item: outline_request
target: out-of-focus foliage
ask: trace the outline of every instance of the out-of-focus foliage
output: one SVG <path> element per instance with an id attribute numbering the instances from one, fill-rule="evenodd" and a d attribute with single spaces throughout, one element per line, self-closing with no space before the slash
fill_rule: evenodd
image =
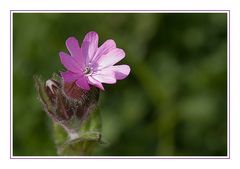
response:
<path id="1" fill-rule="evenodd" d="M 110 38 L 115 40 L 119 48 L 125 49 L 126 57 L 122 62 L 130 65 L 132 69 L 131 74 L 126 80 L 120 81 L 115 85 L 105 85 L 106 91 L 101 93 L 100 105 L 101 109 L 103 126 L 103 136 L 110 144 L 106 147 L 99 148 L 93 155 L 201 155 L 227 155 L 227 15 L 222 13 L 198 14 L 183 13 L 179 14 L 129 14 L 123 13 L 117 14 L 103 13 L 90 14 L 86 13 L 78 14 L 60 14 L 56 13 L 48 14 L 14 13 L 13 19 L 13 155 L 57 155 L 53 141 L 50 121 L 37 99 L 32 76 L 38 73 L 47 79 L 55 72 L 63 70 L 58 55 L 58 51 L 66 51 L 65 40 L 70 36 L 75 36 L 81 41 L 87 32 L 93 30 L 99 33 L 100 44 Z"/>

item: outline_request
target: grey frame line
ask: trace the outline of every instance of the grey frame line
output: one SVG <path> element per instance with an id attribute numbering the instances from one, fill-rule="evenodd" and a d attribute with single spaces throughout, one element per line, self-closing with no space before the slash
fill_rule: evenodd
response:
<path id="1" fill-rule="evenodd" d="M 152 159 L 169 159 L 167 160 L 176 159 L 216 159 L 220 160 L 225 159 L 231 159 L 230 156 L 230 100 L 230 46 L 230 11 L 229 9 L 211 10 L 156 10 L 158 9 L 150 10 L 95 10 L 41 10 L 17 10 L 19 9 L 13 10 L 14 9 L 10 10 L 10 33 L 9 31 L 10 37 L 10 149 L 9 158 L 12 159 L 67 159 L 71 160 L 80 159 L 86 160 L 97 159 Z M 53 13 L 57 12 L 61 13 L 74 12 L 78 13 L 89 12 L 89 13 L 94 12 L 115 12 L 113 13 L 122 12 L 137 12 L 142 13 L 140 12 L 159 13 L 163 12 L 165 13 L 169 12 L 170 13 L 191 13 L 189 12 L 198 13 L 198 12 L 205 13 L 209 12 L 216 13 L 221 13 L 223 12 L 227 14 L 227 143 L 227 156 L 218 156 L 220 157 L 212 156 L 208 156 L 210 157 L 204 156 L 195 156 L 197 157 L 191 156 L 192 157 L 186 156 L 187 157 L 179 156 L 168 156 L 170 157 L 162 156 L 148 156 L 150 157 L 142 156 L 144 157 L 138 156 L 127 157 L 121 156 L 103 156 L 95 157 L 97 156 L 92 157 L 88 156 L 71 156 L 64 158 L 65 157 L 51 156 L 44 156 L 40 157 L 36 156 L 31 157 L 27 156 L 19 157 L 21 156 L 13 156 L 12 153 L 12 103 L 13 94 L 12 89 L 12 81 L 13 83 L 12 76 L 12 61 L 13 61 L 12 57 L 13 53 L 12 48 L 12 40 L 13 36 L 12 27 L 12 15 L 14 12 L 19 13 L 24 12 L 28 13 L 29 12 L 37 12 L 41 13 L 48 12 L 53 12 Z"/>

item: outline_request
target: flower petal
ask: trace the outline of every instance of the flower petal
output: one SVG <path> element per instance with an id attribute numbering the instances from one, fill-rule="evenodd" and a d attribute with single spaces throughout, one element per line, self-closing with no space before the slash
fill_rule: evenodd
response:
<path id="1" fill-rule="evenodd" d="M 105 55 L 112 50 L 116 48 L 116 44 L 115 41 L 110 39 L 110 40 L 105 41 L 98 49 L 95 54 L 91 61 L 93 63 L 94 63 L 103 55 Z"/>
<path id="2" fill-rule="evenodd" d="M 66 45 L 68 50 L 71 55 L 71 56 L 75 57 L 79 57 L 80 54 L 81 56 L 81 50 L 79 46 L 78 40 L 74 37 L 69 37 L 66 41 Z"/>
<path id="3" fill-rule="evenodd" d="M 84 76 L 83 76 L 76 81 L 77 86 L 85 90 L 89 90 L 90 88 L 89 84 L 88 83 L 87 78 Z"/>
<path id="4" fill-rule="evenodd" d="M 74 73 L 70 71 L 65 71 L 67 72 L 62 72 L 60 73 L 65 83 L 66 82 L 72 82 L 82 77 L 84 75 Z"/>
<path id="5" fill-rule="evenodd" d="M 102 84 L 102 83 L 90 76 L 88 76 L 88 80 L 90 84 L 95 86 L 101 89 L 102 90 L 104 90 L 104 88 Z"/>
<path id="6" fill-rule="evenodd" d="M 98 69 L 101 69 L 106 67 L 111 66 L 123 59 L 125 57 L 125 53 L 122 49 L 116 48 L 112 50 L 105 55 L 103 55 L 99 58 L 97 62 L 96 62 L 98 66 Z"/>
<path id="7" fill-rule="evenodd" d="M 93 74 L 92 75 L 93 78 L 102 83 L 112 84 L 116 83 L 116 80 L 114 72 L 106 70 L 100 70 L 102 71 L 98 71 Z"/>
<path id="8" fill-rule="evenodd" d="M 66 45 L 69 52 L 71 56 L 75 57 L 77 62 L 83 67 L 84 67 L 85 63 L 85 59 L 82 55 L 82 52 L 77 39 L 74 37 L 69 37 L 66 41 Z"/>
<path id="9" fill-rule="evenodd" d="M 64 66 L 65 68 L 73 72 L 77 73 L 81 72 L 81 65 L 77 62 L 75 58 L 63 52 L 60 52 L 59 54 L 61 62 Z"/>
<path id="10" fill-rule="evenodd" d="M 130 71 L 130 67 L 127 65 L 114 65 L 116 66 L 111 66 L 106 68 L 106 71 L 113 71 L 115 74 L 115 76 L 117 80 L 121 80 L 125 78 L 129 75 Z"/>
<path id="11" fill-rule="evenodd" d="M 88 65 L 89 61 L 90 46 L 90 42 L 86 41 L 83 41 L 81 48 L 81 52 L 84 59 L 84 63 L 82 64 L 87 65 Z"/>
<path id="12" fill-rule="evenodd" d="M 86 64 L 88 64 L 90 60 L 92 60 L 93 57 L 98 48 L 98 34 L 95 32 L 92 31 L 86 34 L 82 44 L 82 49 L 84 45 L 83 53 L 85 55 L 83 56 L 86 60 Z"/>

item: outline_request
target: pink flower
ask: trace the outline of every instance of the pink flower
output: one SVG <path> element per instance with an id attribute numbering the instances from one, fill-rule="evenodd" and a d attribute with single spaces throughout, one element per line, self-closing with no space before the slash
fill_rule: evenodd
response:
<path id="1" fill-rule="evenodd" d="M 121 80 L 125 78 L 129 75 L 130 71 L 130 67 L 127 65 L 114 65 L 118 62 L 124 58 L 125 54 L 123 50 L 116 47 L 114 40 L 108 40 L 103 43 L 99 48 L 98 45 L 98 34 L 95 32 L 88 32 L 85 36 L 80 48 L 78 41 L 75 37 L 69 37 L 66 41 L 66 46 L 70 54 L 70 55 L 64 52 L 60 52 L 59 55 L 62 63 L 67 70 L 66 72 L 61 72 L 61 75 L 65 83 L 74 82 L 76 83 L 76 85 L 85 90 L 89 90 L 91 85 L 95 86 L 103 90 L 104 90 L 102 83 L 110 84 L 114 84 L 117 80 Z"/>

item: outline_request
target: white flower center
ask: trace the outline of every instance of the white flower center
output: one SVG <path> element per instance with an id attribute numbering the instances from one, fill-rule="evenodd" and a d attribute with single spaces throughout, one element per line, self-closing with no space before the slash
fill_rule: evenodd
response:
<path id="1" fill-rule="evenodd" d="M 91 75 L 92 73 L 93 72 L 91 67 L 85 67 L 84 71 L 82 72 L 86 75 Z"/>

